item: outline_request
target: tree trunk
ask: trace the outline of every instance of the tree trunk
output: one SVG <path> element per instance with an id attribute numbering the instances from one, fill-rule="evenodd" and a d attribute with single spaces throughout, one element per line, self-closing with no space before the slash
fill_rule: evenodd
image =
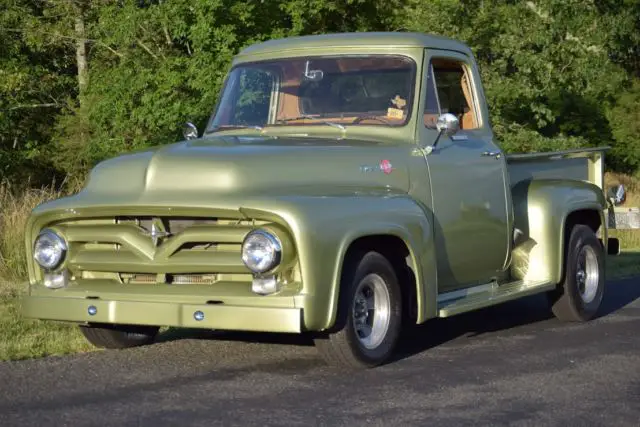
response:
<path id="1" fill-rule="evenodd" d="M 77 74 L 78 78 L 79 97 L 81 106 L 82 106 L 82 100 L 88 84 L 88 65 L 86 47 L 86 35 L 85 30 L 84 9 L 81 4 L 76 4 L 75 11 L 76 9 L 75 24 L 76 48 Z"/>

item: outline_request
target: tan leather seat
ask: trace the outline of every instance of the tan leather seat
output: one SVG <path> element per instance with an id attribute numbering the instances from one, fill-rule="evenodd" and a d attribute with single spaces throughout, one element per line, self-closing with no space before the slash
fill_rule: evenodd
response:
<path id="1" fill-rule="evenodd" d="M 436 123 L 438 118 L 438 114 L 427 113 L 423 115 L 423 122 L 425 127 L 432 128 L 436 129 Z"/>
<path id="2" fill-rule="evenodd" d="M 473 105 L 473 101 L 468 78 L 467 73 L 465 69 L 461 79 L 461 85 L 463 93 L 466 103 L 465 113 L 463 113 L 460 125 L 461 125 L 461 129 L 474 129 L 478 127 L 476 118 L 474 112 Z"/>
<path id="3" fill-rule="evenodd" d="M 477 127 L 475 123 L 475 119 L 474 115 L 472 111 L 467 111 L 469 112 L 465 112 L 462 116 L 461 125 L 461 129 L 473 129 Z"/>

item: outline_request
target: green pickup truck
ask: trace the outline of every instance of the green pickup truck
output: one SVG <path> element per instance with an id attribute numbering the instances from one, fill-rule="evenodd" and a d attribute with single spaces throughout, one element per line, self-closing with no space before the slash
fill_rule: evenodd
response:
<path id="1" fill-rule="evenodd" d="M 604 148 L 534 154 L 504 155 L 494 137 L 478 69 L 471 50 L 463 43 L 442 37 L 412 33 L 355 33 L 299 37 L 263 42 L 242 50 L 234 59 L 214 111 L 202 134 L 190 123 L 185 125 L 183 142 L 119 156 L 96 165 L 83 191 L 36 207 L 27 225 L 26 245 L 29 256 L 29 293 L 22 302 L 25 317 L 76 322 L 88 340 L 99 347 L 122 348 L 151 343 L 162 326 L 244 331 L 309 334 L 327 362 L 351 368 L 372 367 L 390 360 L 402 328 L 438 317 L 448 317 L 533 294 L 546 293 L 553 314 L 565 321 L 588 321 L 601 305 L 605 284 L 605 253 L 618 253 L 618 242 L 607 237 L 606 215 L 612 206 L 603 192 Z"/>

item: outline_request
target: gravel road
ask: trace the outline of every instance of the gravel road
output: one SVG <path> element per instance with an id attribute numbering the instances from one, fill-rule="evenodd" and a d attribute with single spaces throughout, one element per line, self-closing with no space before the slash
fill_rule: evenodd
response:
<path id="1" fill-rule="evenodd" d="M 397 359 L 388 365 L 363 372 L 343 373 L 324 365 L 307 339 L 296 336 L 205 332 L 165 333 L 155 345 L 131 350 L 109 351 L 25 361 L 0 363 L 0 426 L 31 426 L 66 425 L 70 426 L 257 425 L 495 425 L 568 426 L 573 425 L 640 426 L 640 278 L 609 282 L 600 318 L 585 324 L 564 324 L 551 317 L 541 295 L 449 319 L 437 319 L 405 334 Z"/>

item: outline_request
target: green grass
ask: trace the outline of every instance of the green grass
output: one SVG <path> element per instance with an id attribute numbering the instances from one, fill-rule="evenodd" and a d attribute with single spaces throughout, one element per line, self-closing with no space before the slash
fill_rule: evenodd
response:
<path id="1" fill-rule="evenodd" d="M 50 188 L 24 190 L 13 188 L 7 184 L 0 182 L 0 360 L 12 360 L 70 353 L 91 350 L 90 346 L 84 339 L 76 326 L 66 324 L 25 319 L 20 314 L 20 297 L 27 289 L 22 285 L 26 279 L 26 256 L 24 242 L 24 228 L 31 209 L 44 201 L 60 197 L 64 194 Z"/>
<path id="2" fill-rule="evenodd" d="M 609 256 L 607 262 L 607 279 L 616 279 L 634 276 L 640 276 L 640 249 L 634 250 L 625 250 L 617 256 Z"/>
<path id="3" fill-rule="evenodd" d="M 20 298 L 13 298 L 0 300 L 0 360 L 15 360 L 88 351 L 92 348 L 80 333 L 77 326 L 60 323 L 23 319 L 20 314 Z"/>
<path id="4" fill-rule="evenodd" d="M 631 251 L 638 248 L 634 250 L 640 251 L 640 229 L 636 230 L 609 230 L 609 237 L 616 237 L 619 239 L 621 248 L 626 251 Z"/>

